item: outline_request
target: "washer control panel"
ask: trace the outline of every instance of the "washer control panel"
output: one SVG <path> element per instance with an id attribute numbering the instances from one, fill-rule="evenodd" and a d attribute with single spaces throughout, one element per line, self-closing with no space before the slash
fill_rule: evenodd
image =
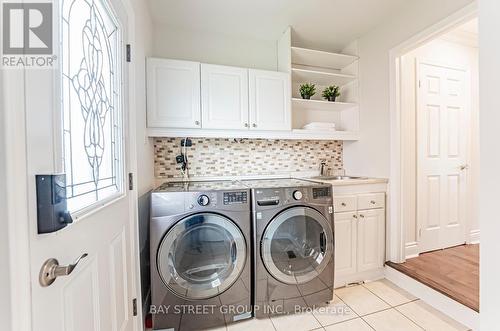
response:
<path id="1" fill-rule="evenodd" d="M 210 203 L 210 199 L 207 195 L 203 194 L 198 197 L 197 201 L 200 206 L 206 206 Z"/>
<path id="2" fill-rule="evenodd" d="M 303 193 L 299 190 L 295 190 L 292 195 L 295 200 L 301 200 L 303 197 Z"/>
<path id="3" fill-rule="evenodd" d="M 224 192 L 223 197 L 223 205 L 242 204 L 246 204 L 248 201 L 248 193 L 245 191 L 238 192 L 237 191 L 233 192 Z"/>

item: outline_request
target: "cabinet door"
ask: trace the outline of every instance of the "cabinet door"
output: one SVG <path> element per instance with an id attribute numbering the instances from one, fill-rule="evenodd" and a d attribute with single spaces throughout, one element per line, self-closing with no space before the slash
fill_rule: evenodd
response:
<path id="1" fill-rule="evenodd" d="M 196 62 L 149 58 L 147 61 L 147 119 L 148 127 L 157 128 L 197 128 L 201 127 L 200 81 L 200 63 Z"/>
<path id="2" fill-rule="evenodd" d="M 354 212 L 348 212 L 344 213 L 334 213 L 335 261 L 335 277 L 341 277 L 350 275 L 356 272 L 357 262 L 357 214 Z"/>
<path id="3" fill-rule="evenodd" d="M 201 64 L 202 114 L 203 128 L 212 129 L 248 129 L 248 69 L 215 65 Z"/>
<path id="4" fill-rule="evenodd" d="M 290 74 L 287 73 L 268 71 L 257 70 L 249 69 L 249 95 L 250 117 L 250 125 L 251 129 L 262 130 L 291 130 L 291 119 Z"/>
<path id="5" fill-rule="evenodd" d="M 362 210 L 358 212 L 358 252 L 357 256 L 358 264 L 358 272 L 375 269 L 383 267 L 385 258 L 385 209 L 375 209 L 373 210 Z"/>

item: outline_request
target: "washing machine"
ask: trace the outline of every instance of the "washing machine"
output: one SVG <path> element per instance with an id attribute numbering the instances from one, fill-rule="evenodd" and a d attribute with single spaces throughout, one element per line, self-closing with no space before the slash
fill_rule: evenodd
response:
<path id="1" fill-rule="evenodd" d="M 304 180 L 290 179 L 251 181 L 246 183 L 252 190 L 252 207 L 254 235 L 254 261 L 255 277 L 254 281 L 255 301 L 255 317 L 261 317 L 290 313 L 297 313 L 330 302 L 333 297 L 334 275 L 334 234 L 332 190 L 330 185 L 316 183 Z"/>
<path id="2" fill-rule="evenodd" d="M 221 326 L 252 316 L 251 295 L 251 223 L 250 190 L 237 182 L 224 181 L 220 182 L 176 182 L 166 183 L 152 192 L 151 201 L 150 247 L 151 251 L 151 309 L 153 329 L 198 330 Z"/>

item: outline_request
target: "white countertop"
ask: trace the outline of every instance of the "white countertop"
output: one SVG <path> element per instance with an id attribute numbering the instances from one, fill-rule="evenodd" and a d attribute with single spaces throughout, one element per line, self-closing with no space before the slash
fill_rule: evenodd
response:
<path id="1" fill-rule="evenodd" d="M 388 183 L 388 179 L 384 178 L 380 178 L 364 177 L 355 179 L 333 180 L 324 180 L 312 178 L 319 175 L 315 172 L 303 172 L 301 173 L 293 173 L 269 175 L 236 176 L 214 177 L 191 177 L 188 179 L 183 179 L 182 177 L 170 178 L 157 178 L 155 181 L 157 186 L 165 182 L 180 181 L 197 181 L 235 180 L 264 179 L 291 178 L 303 179 L 315 182 L 325 183 L 336 186 L 371 184 Z"/>
<path id="2" fill-rule="evenodd" d="M 384 178 L 378 178 L 365 177 L 361 178 L 350 179 L 336 180 L 327 180 L 308 178 L 303 178 L 305 179 L 317 182 L 326 183 L 336 186 L 354 185 L 371 184 L 388 183 L 388 179 Z"/>

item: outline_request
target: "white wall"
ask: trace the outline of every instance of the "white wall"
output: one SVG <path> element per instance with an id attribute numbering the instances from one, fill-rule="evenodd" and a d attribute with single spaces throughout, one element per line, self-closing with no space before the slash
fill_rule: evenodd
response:
<path id="1" fill-rule="evenodd" d="M 360 60 L 359 64 L 360 94 L 360 131 L 361 137 L 358 142 L 352 142 L 344 144 L 344 162 L 347 173 L 354 174 L 389 177 L 390 171 L 390 128 L 389 105 L 389 51 L 393 48 L 417 33 L 439 21 L 473 1 L 469 0 L 440 0 L 438 6 L 435 0 L 410 1 L 408 6 L 376 29 L 360 38 L 358 42 Z"/>
<path id="2" fill-rule="evenodd" d="M 481 330 L 497 330 L 499 325 L 500 297 L 500 265 L 499 261 L 500 243 L 500 223 L 498 215 L 499 206 L 500 170 L 500 95 L 499 91 L 500 81 L 500 34 L 496 33 L 500 30 L 500 2 L 496 0 L 479 0 L 479 7 L 480 91 L 480 104 L 481 108 L 480 117 L 480 185 L 479 204 L 481 232 L 480 269 L 480 307 Z"/>
<path id="3" fill-rule="evenodd" d="M 245 38 L 236 38 L 218 34 L 214 34 L 197 31 L 180 30 L 167 25 L 154 25 L 154 56 L 159 57 L 197 61 L 214 64 L 228 65 L 255 68 L 267 70 L 277 70 L 277 43 L 274 41 L 268 41 Z"/>
<path id="4" fill-rule="evenodd" d="M 137 158 L 137 188 L 139 196 L 150 190 L 154 184 L 153 144 L 153 140 L 147 137 L 146 128 L 146 98 L 145 75 L 145 58 L 152 55 L 153 36 L 153 27 L 146 1 L 140 0 L 132 0 L 135 13 L 135 43 L 133 46 L 132 57 L 135 68 L 135 86 L 136 90 L 135 103 L 132 110 L 136 112 L 136 130 Z"/>
<path id="5" fill-rule="evenodd" d="M 142 0 L 132 0 L 135 14 L 135 42 L 132 49 L 132 58 L 135 74 L 135 103 L 131 108 L 135 112 L 136 144 L 137 163 L 136 166 L 137 176 L 136 180 L 138 199 L 137 205 L 138 211 L 137 226 L 135 235 L 138 239 L 137 248 L 139 256 L 140 297 L 139 302 L 142 306 L 142 316 L 145 316 L 147 308 L 147 299 L 150 285 L 149 274 L 149 241 L 147 240 L 149 231 L 149 205 L 148 192 L 153 188 L 154 184 L 153 139 L 148 137 L 146 131 L 146 71 L 145 58 L 152 55 L 153 41 L 153 29 L 151 17 L 146 2 Z M 138 323 L 142 324 L 143 320 Z"/>
<path id="6" fill-rule="evenodd" d="M 5 226 L 8 226 L 7 221 L 7 187 L 2 183 L 6 183 L 7 179 L 6 168 L 6 139 L 5 135 L 7 131 L 4 126 L 5 124 L 5 115 L 4 111 L 5 107 L 3 94 L 4 90 L 4 78 L 2 70 L 0 70 L 0 107 L 2 110 L 0 113 L 0 184 L 0 208 L 0 223 Z M 12 330 L 11 311 L 11 301 L 10 274 L 5 269 L 9 270 L 9 268 L 2 268 L 4 272 L 1 272 L 0 277 L 0 319 L 2 326 L 6 330 Z M 8 236 L 9 232 L 4 228 L 0 233 L 0 261 L 3 261 L 4 267 L 10 265 L 9 240 Z"/>
<path id="7" fill-rule="evenodd" d="M 445 63 L 449 65 L 468 69 L 471 87 L 471 135 L 473 146 L 477 146 L 479 132 L 477 131 L 479 106 L 478 95 L 478 48 L 463 44 L 449 41 L 445 35 L 443 38 L 432 41 L 408 53 L 401 58 L 401 93 L 402 97 L 401 112 L 402 131 L 404 135 L 404 139 L 402 151 L 404 163 L 402 171 L 404 199 L 403 203 L 405 238 L 407 248 L 406 256 L 418 253 L 418 244 L 417 235 L 418 229 L 416 215 L 416 178 L 417 174 L 416 161 L 416 62 L 418 58 L 438 63 Z M 470 148 L 470 166 L 468 174 L 471 179 L 469 189 L 471 194 L 467 200 L 472 214 L 469 217 L 470 221 L 467 225 L 467 240 L 469 241 L 470 231 L 479 231 L 477 212 L 478 154 L 476 149 Z"/>

